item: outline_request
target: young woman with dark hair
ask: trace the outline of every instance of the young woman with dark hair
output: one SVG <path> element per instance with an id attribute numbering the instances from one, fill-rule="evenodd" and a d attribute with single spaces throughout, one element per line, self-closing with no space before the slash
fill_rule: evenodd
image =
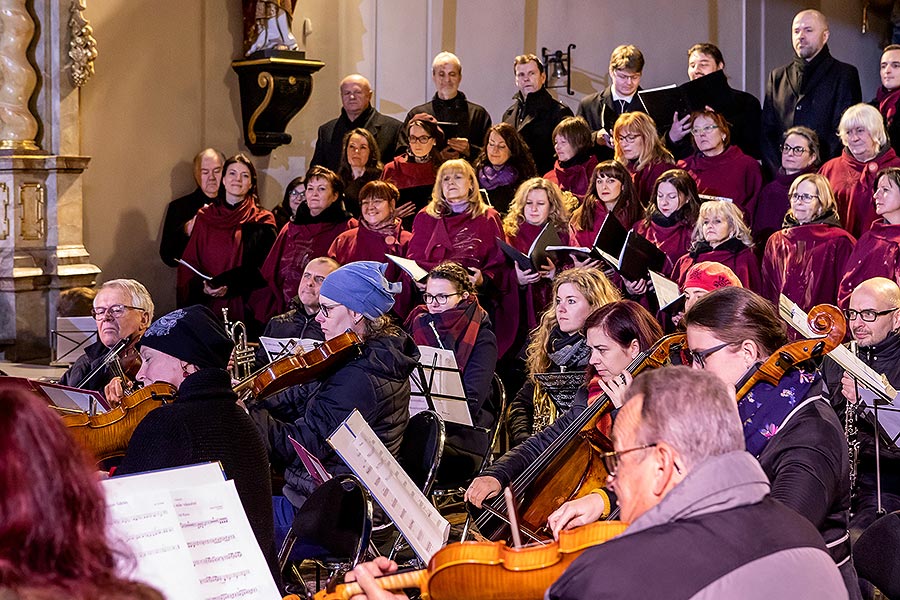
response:
<path id="1" fill-rule="evenodd" d="M 699 199 L 696 184 L 691 176 L 686 171 L 679 169 L 672 169 L 663 173 L 657 180 L 653 191 L 654 203 L 646 206 L 644 218 L 634 225 L 634 230 L 650 241 L 666 254 L 668 261 L 662 274 L 669 276 L 676 261 L 690 249 L 692 231 L 697 221 L 699 210 Z"/>
<path id="2" fill-rule="evenodd" d="M 341 160 L 338 173 L 344 184 L 344 199 L 345 207 L 350 214 L 356 218 L 360 218 L 360 208 L 359 201 L 361 189 L 369 182 L 379 179 L 383 170 L 383 166 L 379 158 L 379 147 L 373 134 L 364 128 L 356 128 L 345 134 L 342 143 Z"/>
<path id="3" fill-rule="evenodd" d="M 502 215 L 506 213 L 517 189 L 522 182 L 538 175 L 529 149 L 515 128 L 510 124 L 502 122 L 491 127 L 486 134 L 482 150 L 473 164 L 481 188 L 487 191 L 492 206 Z"/>

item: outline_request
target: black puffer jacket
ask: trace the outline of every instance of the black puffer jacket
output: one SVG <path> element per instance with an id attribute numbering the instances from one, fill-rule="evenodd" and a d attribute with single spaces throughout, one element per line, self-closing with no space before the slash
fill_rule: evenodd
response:
<path id="1" fill-rule="evenodd" d="M 85 347 L 84 354 L 78 358 L 59 380 L 59 384 L 73 387 L 78 386 L 89 373 L 100 364 L 110 349 L 99 340 Z M 81 387 L 83 389 L 97 391 L 103 394 L 105 387 L 114 376 L 108 367 L 104 367 Z"/>
<path id="2" fill-rule="evenodd" d="M 390 451 L 396 455 L 409 417 L 410 375 L 419 357 L 419 351 L 409 336 L 402 332 L 397 335 L 384 335 L 366 340 L 360 355 L 319 382 L 296 386 L 258 402 L 250 408 L 251 416 L 265 439 L 273 464 L 286 466 L 284 494 L 298 509 L 316 487 L 287 438 L 292 437 L 318 458 L 332 475 L 351 472 L 326 440 L 354 409 L 358 409 L 363 417 Z"/>
<path id="3" fill-rule="evenodd" d="M 317 313 L 309 314 L 300 302 L 298 297 L 293 297 L 290 306 L 290 310 L 274 317 L 268 322 L 262 335 L 266 337 L 286 339 L 287 338 L 307 339 L 324 341 L 324 336 L 319 323 L 315 319 Z M 269 362 L 265 348 L 261 344 L 256 352 L 256 369 L 260 368 Z"/>

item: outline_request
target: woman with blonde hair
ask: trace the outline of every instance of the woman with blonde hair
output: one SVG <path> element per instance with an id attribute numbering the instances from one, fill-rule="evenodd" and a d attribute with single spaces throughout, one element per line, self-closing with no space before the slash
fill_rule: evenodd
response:
<path id="1" fill-rule="evenodd" d="M 598 269 L 572 268 L 558 275 L 554 281 L 553 290 L 554 305 L 545 311 L 537 328 L 532 331 L 526 352 L 526 367 L 528 378 L 510 405 L 508 425 L 511 445 L 520 443 L 542 429 L 570 407 L 571 397 L 550 399 L 541 389 L 533 374 L 550 372 L 581 371 L 586 370 L 590 356 L 590 351 L 582 331 L 586 319 L 594 310 L 619 299 L 619 292 Z"/>
<path id="2" fill-rule="evenodd" d="M 660 175 L 667 170 L 673 168 L 675 162 L 671 153 L 665 147 L 657 131 L 656 124 L 650 116 L 642 112 L 623 113 L 616 121 L 613 130 L 615 159 L 627 168 L 632 177 L 640 206 L 645 206 L 652 201 L 651 194 L 653 186 Z"/>
<path id="3" fill-rule="evenodd" d="M 870 229 L 873 221 L 878 218 L 873 200 L 877 172 L 889 167 L 900 167 L 900 160 L 888 141 L 883 118 L 876 107 L 866 104 L 857 104 L 848 108 L 841 117 L 838 133 L 845 148 L 841 155 L 826 162 L 818 172 L 829 180 L 837 203 L 839 217 L 842 224 L 857 239 Z"/>
<path id="4" fill-rule="evenodd" d="M 789 189 L 791 207 L 784 218 L 783 228 L 771 236 L 766 245 L 762 267 L 763 295 L 777 304 L 782 293 L 805 310 L 821 303 L 835 304 L 840 282 L 856 241 L 841 225 L 837 212 L 837 206 L 828 180 L 820 174 L 803 174 L 795 180 Z"/>
<path id="5" fill-rule="evenodd" d="M 761 278 L 757 256 L 751 251 L 752 241 L 751 232 L 744 221 L 741 209 L 731 202 L 722 200 L 705 202 L 701 205 L 698 219 L 693 231 L 691 250 L 677 261 L 672 272 L 672 279 L 682 286 L 689 270 L 695 263 L 707 261 L 720 263 L 728 267 L 737 275 L 744 287 L 755 290 L 761 288 Z"/>

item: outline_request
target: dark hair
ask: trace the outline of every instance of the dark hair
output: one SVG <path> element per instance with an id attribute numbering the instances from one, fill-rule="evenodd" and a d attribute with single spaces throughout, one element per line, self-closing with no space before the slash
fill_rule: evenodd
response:
<path id="1" fill-rule="evenodd" d="M 585 336 L 589 329 L 600 327 L 612 340 L 622 347 L 626 347 L 637 340 L 641 351 L 646 351 L 665 335 L 659 322 L 641 305 L 631 300 L 619 300 L 605 305 L 594 311 L 586 320 L 584 326 Z"/>
<path id="2" fill-rule="evenodd" d="M 506 162 L 517 171 L 520 182 L 538 175 L 537 171 L 531 152 L 523 138 L 513 126 L 505 122 L 501 122 L 490 127 L 485 135 L 482 149 L 473 164 L 477 174 L 489 161 L 487 155 L 487 149 L 491 132 L 501 137 L 506 144 L 511 158 Z"/>
<path id="3" fill-rule="evenodd" d="M 288 185 L 285 187 L 283 199 L 281 206 L 290 216 L 292 213 L 290 207 L 290 195 L 293 190 L 301 186 L 305 186 L 305 180 L 301 175 L 300 177 L 296 177 L 290 181 Z"/>
<path id="4" fill-rule="evenodd" d="M 418 126 L 425 130 L 430 137 L 434 138 L 435 142 L 430 153 L 431 161 L 435 170 L 441 165 L 440 150 L 444 148 L 445 144 L 445 136 L 443 130 L 434 122 L 427 120 L 413 119 L 406 126 L 406 133 L 409 137 L 412 126 Z"/>
<path id="5" fill-rule="evenodd" d="M 380 150 L 376 140 L 372 133 L 363 128 L 355 128 L 345 134 L 342 140 L 342 146 L 340 163 L 338 173 L 346 183 L 352 180 L 352 173 L 348 158 L 348 149 L 350 138 L 354 135 L 358 135 L 365 138 L 369 147 L 369 156 L 365 168 L 379 171 L 383 171 L 383 165 L 380 160 Z"/>
<path id="6" fill-rule="evenodd" d="M 530 62 L 535 62 L 541 74 L 545 73 L 545 66 L 541 61 L 539 57 L 532 53 L 517 55 L 514 60 L 514 73 L 517 66 L 520 65 L 526 64 Z"/>
<path id="7" fill-rule="evenodd" d="M 400 194 L 398 188 L 392 183 L 380 180 L 375 180 L 367 183 L 361 188 L 358 196 L 360 203 L 363 199 L 371 197 L 388 201 L 394 203 L 399 199 Z"/>
<path id="8" fill-rule="evenodd" d="M 891 181 L 900 189 L 900 168 L 896 167 L 889 167 L 881 170 L 877 173 L 874 181 L 876 186 L 879 180 L 883 177 L 887 177 Z"/>
<path id="9" fill-rule="evenodd" d="M 708 110 L 703 110 L 701 111 L 696 111 L 692 113 L 690 122 L 692 127 L 697 118 L 704 117 L 711 119 L 715 123 L 719 130 L 725 137 L 723 146 L 728 147 L 731 141 L 730 132 L 730 127 L 728 122 L 723 115 L 717 112 Z M 691 139 L 694 149 L 697 150 L 696 142 L 692 135 Z"/>
<path id="10" fill-rule="evenodd" d="M 57 308 L 57 316 L 62 317 L 91 316 L 93 307 L 93 301 L 97 293 L 93 288 L 83 287 L 75 287 L 60 292 Z"/>
<path id="11" fill-rule="evenodd" d="M 107 508 L 93 465 L 87 454 L 67 432 L 59 415 L 53 412 L 42 399 L 25 390 L 6 389 L 0 392 L 0 540 L 0 580 L 4 589 L 61 589 L 67 597 L 81 600 L 100 596 L 137 598 L 142 589 L 145 598 L 162 598 L 153 589 L 120 578 L 117 574 L 118 562 L 126 557 L 111 546 L 106 534 Z M 133 594 L 119 596 L 115 591 Z"/>
<path id="12" fill-rule="evenodd" d="M 428 279 L 439 279 L 448 281 L 452 283 L 460 293 L 466 292 L 474 296 L 477 292 L 474 285 L 471 280 L 469 272 L 460 264 L 452 261 L 445 261 L 435 266 L 429 273 Z"/>
<path id="13" fill-rule="evenodd" d="M 582 204 L 572 212 L 572 222 L 580 231 L 592 231 L 595 226 L 594 222 L 596 209 L 600 201 L 596 191 L 596 180 L 599 175 L 615 178 L 623 185 L 615 209 L 623 214 L 627 223 L 632 223 L 639 219 L 642 209 L 630 174 L 622 164 L 614 160 L 609 160 L 600 163 L 596 166 L 591 176 L 589 187 Z"/>
<path id="14" fill-rule="evenodd" d="M 593 143 L 591 130 L 586 120 L 582 117 L 565 117 L 556 126 L 553 131 L 551 141 L 555 142 L 556 137 L 561 136 L 571 145 L 577 154 L 591 147 Z"/>
<path id="15" fill-rule="evenodd" d="M 710 56 L 717 64 L 721 64 L 724 67 L 725 62 L 722 53 L 718 47 L 711 43 L 697 43 L 690 47 L 687 52 L 688 59 L 692 53 L 697 52 Z"/>
<path id="16" fill-rule="evenodd" d="M 686 326 L 696 326 L 708 329 L 719 339 L 730 344 L 739 344 L 746 340 L 754 341 L 759 349 L 761 355 L 769 356 L 787 342 L 786 327 L 773 304 L 761 296 L 748 289 L 735 287 L 726 287 L 714 291 L 698 300 L 687 313 L 684 319 Z"/>
<path id="17" fill-rule="evenodd" d="M 334 193 L 340 198 L 344 191 L 344 184 L 342 179 L 333 171 L 321 165 L 315 165 L 308 170 L 305 177 L 305 181 L 307 185 L 315 178 L 324 179 L 329 183 Z"/>
<path id="18" fill-rule="evenodd" d="M 219 197 L 225 198 L 224 179 L 228 169 L 232 164 L 239 163 L 247 167 L 251 177 L 251 184 L 245 199 L 250 197 L 258 207 L 259 204 L 257 172 L 253 164 L 247 156 L 241 152 L 225 160 L 222 171 L 222 180 L 220 184 Z"/>
<path id="19" fill-rule="evenodd" d="M 809 144 L 810 151 L 814 153 L 814 158 L 811 164 L 816 167 L 821 163 L 820 144 L 818 134 L 813 130 L 804 126 L 794 126 L 785 131 L 782 138 L 782 145 L 786 143 L 788 136 L 792 135 L 796 135 L 806 139 Z"/>
<path id="20" fill-rule="evenodd" d="M 686 200 L 682 208 L 682 222 L 690 223 L 691 229 L 697 221 L 700 203 L 698 188 L 694 179 L 688 172 L 682 169 L 671 169 L 662 173 L 655 182 L 652 192 L 651 200 L 645 208 L 645 223 L 649 225 L 653 216 L 659 212 L 656 200 L 660 184 L 667 183 L 673 185 L 680 196 L 684 196 Z"/>

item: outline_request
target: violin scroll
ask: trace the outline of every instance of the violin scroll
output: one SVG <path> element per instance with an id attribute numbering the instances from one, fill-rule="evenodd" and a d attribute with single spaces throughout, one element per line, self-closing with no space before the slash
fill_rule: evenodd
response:
<path id="1" fill-rule="evenodd" d="M 839 345 L 845 337 L 846 331 L 846 319 L 840 310 L 835 306 L 828 304 L 820 304 L 809 309 L 807 322 L 811 330 L 818 335 L 824 335 L 825 348 L 822 353 L 827 353 Z"/>

